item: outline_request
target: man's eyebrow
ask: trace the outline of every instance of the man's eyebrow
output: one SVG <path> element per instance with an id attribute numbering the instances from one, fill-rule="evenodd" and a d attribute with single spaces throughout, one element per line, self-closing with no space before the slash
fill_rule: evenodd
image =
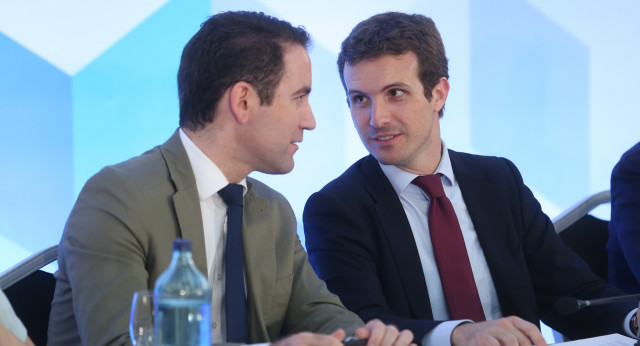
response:
<path id="1" fill-rule="evenodd" d="M 405 88 L 409 86 L 409 85 L 403 82 L 396 82 L 385 86 L 380 90 L 386 90 L 396 88 Z"/>
<path id="2" fill-rule="evenodd" d="M 386 85 L 379 90 L 383 91 L 395 88 L 405 88 L 409 86 L 409 85 L 403 82 L 397 82 Z M 361 94 L 367 94 L 357 89 L 349 89 L 347 92 L 348 95 Z"/>
<path id="3" fill-rule="evenodd" d="M 301 95 L 299 94 L 305 95 L 310 94 L 311 90 L 311 88 L 307 86 L 304 86 L 294 92 L 293 95 Z"/>

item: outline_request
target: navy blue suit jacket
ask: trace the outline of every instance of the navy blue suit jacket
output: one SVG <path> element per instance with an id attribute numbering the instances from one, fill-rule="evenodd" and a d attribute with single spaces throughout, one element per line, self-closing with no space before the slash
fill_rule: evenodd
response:
<path id="1" fill-rule="evenodd" d="M 611 219 L 609 225 L 609 240 L 607 245 L 609 265 L 609 281 L 615 286 L 629 293 L 640 293 L 640 253 L 639 249 L 640 243 L 640 142 L 623 154 L 623 155 L 612 171 L 611 182 Z"/>
<path id="2" fill-rule="evenodd" d="M 622 294 L 595 276 L 575 253 L 565 246 L 555 232 L 553 225 L 523 181 L 516 167 L 507 159 L 466 154 L 449 150 L 451 163 L 486 258 L 504 316 L 516 315 L 537 325 L 540 319 L 565 335 L 574 338 L 617 332 L 622 333 L 625 314 L 638 305 L 634 302 L 587 308 L 571 316 L 559 316 L 554 309 L 556 299 L 567 296 L 585 299 Z M 354 164 L 339 177 L 311 196 L 306 204 L 303 217 L 309 259 L 319 276 L 326 281 L 330 290 L 339 296 L 344 304 L 366 321 L 375 318 L 413 332 L 417 342 L 440 322 L 433 320 L 426 284 L 417 249 L 409 223 L 397 194 L 373 157 L 367 156 Z"/>

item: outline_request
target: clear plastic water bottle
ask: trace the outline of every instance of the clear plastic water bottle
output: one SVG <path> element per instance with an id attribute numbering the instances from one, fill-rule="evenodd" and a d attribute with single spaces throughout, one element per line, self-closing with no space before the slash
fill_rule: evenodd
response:
<path id="1" fill-rule="evenodd" d="M 189 239 L 175 238 L 173 245 L 173 256 L 172 261 L 167 270 L 163 272 L 156 282 L 154 292 L 155 297 L 154 338 L 154 344 L 158 345 L 185 346 L 211 346 L 210 308 L 211 300 L 211 289 L 207 279 L 197 268 L 192 260 L 191 243 Z"/>

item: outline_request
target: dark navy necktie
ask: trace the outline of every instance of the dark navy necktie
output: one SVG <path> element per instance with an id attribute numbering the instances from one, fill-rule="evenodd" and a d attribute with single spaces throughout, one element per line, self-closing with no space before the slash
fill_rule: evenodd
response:
<path id="1" fill-rule="evenodd" d="M 452 205 L 444 192 L 441 180 L 441 174 L 436 174 L 416 177 L 412 183 L 420 187 L 430 198 L 430 204 L 428 212 L 428 223 L 433 249 L 449 312 L 451 319 L 470 319 L 476 322 L 480 322 L 485 320 L 484 314 L 471 267 L 468 255 L 458 220 Z"/>
<path id="2" fill-rule="evenodd" d="M 243 269 L 244 264 L 242 231 L 243 209 L 243 189 L 242 185 L 236 184 L 230 184 L 217 192 L 227 205 L 227 236 L 225 256 L 226 258 L 226 275 L 225 290 L 227 342 L 249 343 L 249 337 Z"/>

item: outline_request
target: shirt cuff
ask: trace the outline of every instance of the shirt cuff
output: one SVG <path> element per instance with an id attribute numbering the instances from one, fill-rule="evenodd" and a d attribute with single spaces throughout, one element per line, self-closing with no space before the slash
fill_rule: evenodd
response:
<path id="1" fill-rule="evenodd" d="M 624 330 L 627 335 L 634 338 L 638 339 L 638 336 L 633 334 L 633 333 L 630 328 L 630 321 L 632 316 L 636 313 L 638 309 L 636 308 L 629 312 L 624 320 L 623 325 Z"/>
<path id="2" fill-rule="evenodd" d="M 0 291 L 0 324 L 4 326 L 8 331 L 18 338 L 21 342 L 25 342 L 28 336 L 27 331 L 25 327 L 21 321 L 17 316 L 4 292 Z"/>
<path id="3" fill-rule="evenodd" d="M 451 346 L 451 335 L 454 329 L 459 325 L 463 323 L 469 322 L 473 323 L 473 320 L 455 320 L 451 321 L 446 321 L 439 324 L 422 338 L 422 346 Z"/>

